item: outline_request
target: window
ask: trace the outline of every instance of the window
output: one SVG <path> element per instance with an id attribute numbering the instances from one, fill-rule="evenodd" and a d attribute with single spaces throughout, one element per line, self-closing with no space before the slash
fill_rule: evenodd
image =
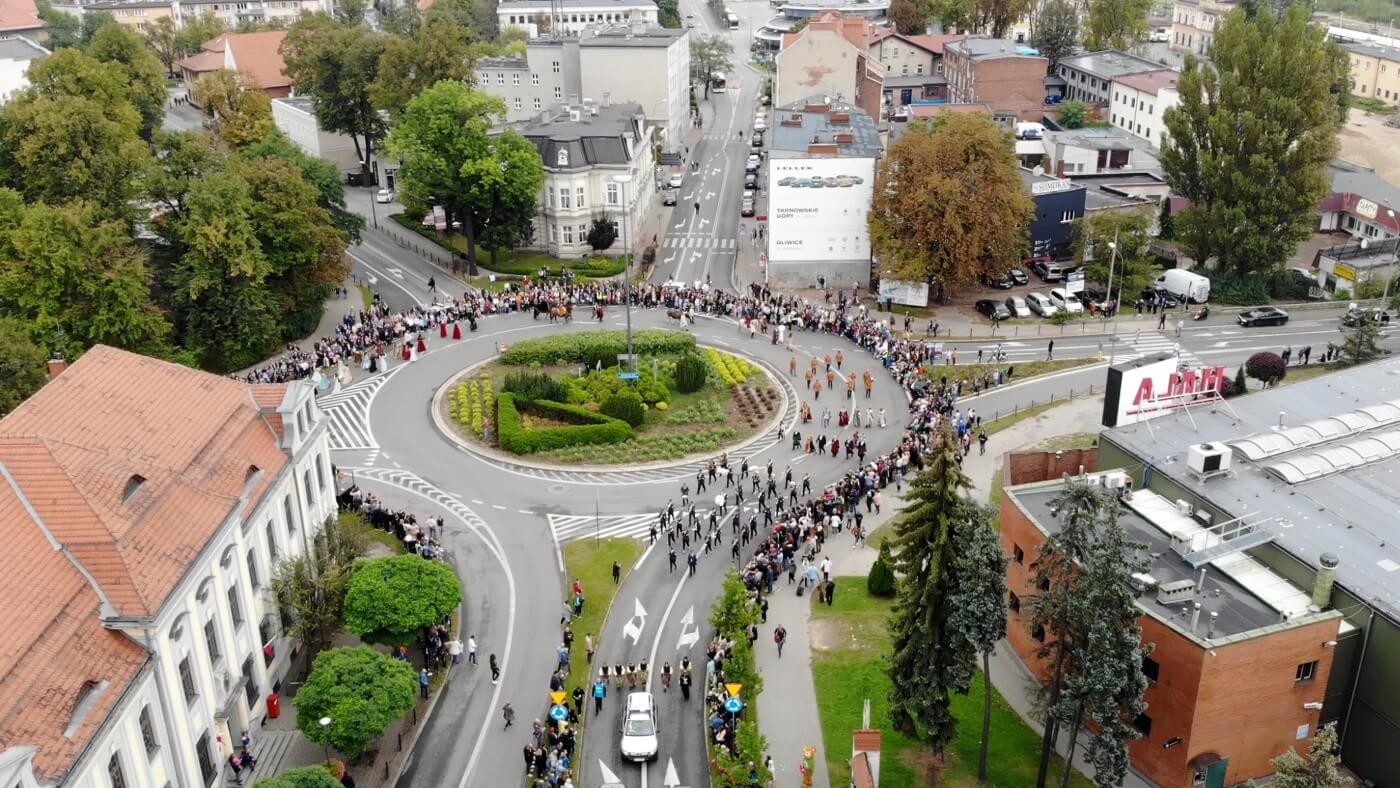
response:
<path id="1" fill-rule="evenodd" d="M 512 85 L 517 86 L 521 85 L 520 75 L 517 71 L 512 74 Z"/>
<path id="2" fill-rule="evenodd" d="M 280 552 L 272 522 L 268 521 L 265 530 L 269 555 L 272 561 L 277 561 L 280 556 Z"/>
<path id="3" fill-rule="evenodd" d="M 209 740 L 209 733 L 205 730 L 197 743 L 196 750 L 202 777 L 204 785 L 208 785 L 213 781 L 217 774 Z"/>
<path id="4" fill-rule="evenodd" d="M 153 755 L 159 746 L 152 721 L 149 706 L 144 706 L 139 716 L 139 725 L 145 750 L 148 755 Z"/>
<path id="5" fill-rule="evenodd" d="M 1044 642 L 1045 636 L 1045 631 L 1042 625 L 1037 624 L 1031 629 L 1031 634 L 1034 639 L 1039 642 Z"/>
<path id="6" fill-rule="evenodd" d="M 1136 729 L 1145 737 L 1150 736 L 1152 725 L 1152 720 L 1147 714 L 1143 713 L 1138 715 L 1133 722 L 1133 727 Z"/>
<path id="7" fill-rule="evenodd" d="M 585 189 L 582 185 L 575 188 L 575 207 L 581 209 L 586 207 Z"/>
<path id="8" fill-rule="evenodd" d="M 183 693 L 187 702 L 193 701 L 197 697 L 197 693 L 192 674 L 188 656 L 186 656 L 179 664 L 178 669 Z"/>
<path id="9" fill-rule="evenodd" d="M 1061 223 L 1070 223 L 1074 221 L 1075 215 L 1073 211 L 1069 210 L 1062 213 Z"/>
<path id="10" fill-rule="evenodd" d="M 557 166 L 561 167 L 565 167 L 569 166 L 569 155 L 567 149 L 560 149 L 557 154 Z M 561 208 L 567 208 L 567 192 L 561 189 Z"/>
<path id="11" fill-rule="evenodd" d="M 122 503 L 126 503 L 140 488 L 142 484 L 146 481 L 145 477 L 138 474 L 134 474 L 128 480 L 124 489 L 122 499 Z"/>
<path id="12" fill-rule="evenodd" d="M 916 65 L 916 75 L 924 75 L 924 65 L 921 63 Z"/>
<path id="13" fill-rule="evenodd" d="M 239 600 L 237 587 L 235 582 L 228 590 L 227 595 L 228 605 L 232 622 L 235 628 L 243 623 L 243 616 Z"/>
<path id="14" fill-rule="evenodd" d="M 561 70 L 560 65 L 560 61 L 552 61 L 552 72 L 558 74 Z"/>
<path id="15" fill-rule="evenodd" d="M 558 86 L 554 86 L 554 99 L 557 101 L 562 100 L 562 87 Z"/>
<path id="16" fill-rule="evenodd" d="M 211 619 L 204 624 L 204 633 L 208 655 L 211 664 L 217 663 L 221 657 L 221 652 L 217 636 L 215 621 Z"/>
<path id="17" fill-rule="evenodd" d="M 542 100 L 537 97 L 533 99 L 533 109 L 537 111 L 542 109 Z"/>
<path id="18" fill-rule="evenodd" d="M 549 208 L 554 208 L 556 204 L 555 193 L 555 187 L 549 186 L 547 192 L 547 203 Z"/>
<path id="19" fill-rule="evenodd" d="M 536 86 L 540 85 L 540 79 L 538 73 L 532 72 L 530 76 L 531 76 L 531 85 Z"/>
<path id="20" fill-rule="evenodd" d="M 556 242 L 557 238 L 557 229 L 555 225 L 551 224 L 548 227 L 548 233 L 550 243 Z"/>
<path id="21" fill-rule="evenodd" d="M 1295 672 L 1295 682 L 1311 681 L 1315 676 L 1318 665 L 1316 660 L 1298 665 Z"/>
<path id="22" fill-rule="evenodd" d="M 606 198 L 609 205 L 617 206 L 620 202 L 620 188 L 618 183 L 609 182 L 606 186 Z"/>
<path id="23" fill-rule="evenodd" d="M 498 72 L 497 77 L 497 85 L 505 85 L 505 76 L 504 72 Z"/>
<path id="24" fill-rule="evenodd" d="M 244 685 L 245 699 L 250 710 L 256 705 L 259 693 L 254 673 L 253 660 L 251 656 L 244 660 L 241 669 L 241 674 L 245 680 Z"/>
<path id="25" fill-rule="evenodd" d="M 265 615 L 259 624 L 259 634 L 264 651 L 264 657 L 265 665 L 270 665 L 274 658 L 274 653 L 270 647 L 272 642 L 276 636 L 276 631 L 270 616 Z"/>
<path id="26" fill-rule="evenodd" d="M 572 197 L 568 187 L 561 187 L 559 192 L 560 208 L 566 210 L 571 209 L 572 205 Z M 567 152 L 560 150 L 560 162 L 561 166 L 567 166 Z"/>
<path id="27" fill-rule="evenodd" d="M 1013 592 L 1008 592 L 1008 606 L 1011 611 L 1019 613 L 1021 608 L 1020 598 Z"/>
<path id="28" fill-rule="evenodd" d="M 108 773 L 110 782 L 113 788 L 126 788 L 127 784 L 120 760 L 120 753 L 113 753 L 108 764 Z"/>
<path id="29" fill-rule="evenodd" d="M 1047 577 L 1041 577 L 1037 583 L 1037 588 L 1043 592 L 1049 591 L 1050 587 L 1050 579 Z"/>
<path id="30" fill-rule="evenodd" d="M 903 64 L 901 67 L 901 76 L 908 76 L 908 64 Z"/>
<path id="31" fill-rule="evenodd" d="M 254 591 L 260 589 L 261 585 L 256 558 L 255 549 L 250 548 L 246 556 L 248 566 L 250 585 Z"/>
<path id="32" fill-rule="evenodd" d="M 296 521 L 294 516 L 291 495 L 284 496 L 283 507 L 284 518 L 289 536 L 296 534 Z M 309 475 L 305 475 L 304 480 L 308 490 L 308 496 L 314 505 L 314 497 L 310 493 Z"/>
<path id="33" fill-rule="evenodd" d="M 523 109 L 523 100 L 519 97 L 515 97 L 513 100 L 513 108 L 518 111 Z"/>
<path id="34" fill-rule="evenodd" d="M 1013 560 L 1018 564 L 1024 564 L 1024 550 L 1017 544 L 1013 544 L 1013 554 L 1012 552 Z"/>
<path id="35" fill-rule="evenodd" d="M 563 225 L 562 227 L 563 243 L 567 245 L 572 245 L 574 242 L 574 233 L 572 225 Z"/>
<path id="36" fill-rule="evenodd" d="M 320 489 L 326 489 L 326 481 L 325 458 L 321 457 L 315 462 L 317 481 L 317 487 Z"/>
<path id="37" fill-rule="evenodd" d="M 1143 674 L 1149 681 L 1154 683 L 1158 681 L 1160 666 L 1156 661 L 1148 657 L 1144 657 L 1142 667 Z"/>

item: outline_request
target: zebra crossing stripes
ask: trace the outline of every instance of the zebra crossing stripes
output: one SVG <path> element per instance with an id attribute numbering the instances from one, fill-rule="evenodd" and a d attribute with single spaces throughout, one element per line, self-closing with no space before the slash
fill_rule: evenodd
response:
<path id="1" fill-rule="evenodd" d="M 629 537 L 642 538 L 647 536 L 650 528 L 658 522 L 658 514 L 610 515 L 598 517 L 590 515 L 548 515 L 549 525 L 556 541 L 561 544 L 595 536 L 604 537 Z"/>
<path id="2" fill-rule="evenodd" d="M 1157 331 L 1153 331 L 1139 334 L 1129 345 L 1137 352 L 1137 357 L 1164 353 L 1178 355 L 1181 361 L 1191 365 L 1201 364 L 1201 360 L 1190 351 L 1182 346 L 1179 340 L 1165 335 Z M 1133 356 L 1124 356 L 1125 360 Z"/>
<path id="3" fill-rule="evenodd" d="M 705 249 L 728 250 L 737 249 L 736 239 L 729 238 L 670 236 L 663 240 L 663 249 Z"/>
<path id="4" fill-rule="evenodd" d="M 383 384 L 388 375 L 377 375 L 348 387 L 340 391 L 318 399 L 318 405 L 329 420 L 330 426 L 328 438 L 330 449 L 334 451 L 351 450 L 375 450 L 379 448 L 372 435 L 369 426 L 368 410 L 374 395 Z"/>

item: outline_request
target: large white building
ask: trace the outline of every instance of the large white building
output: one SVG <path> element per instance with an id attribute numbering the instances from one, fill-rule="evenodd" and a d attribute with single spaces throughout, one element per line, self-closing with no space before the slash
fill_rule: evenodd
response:
<path id="1" fill-rule="evenodd" d="M 1167 110 L 1180 103 L 1180 95 L 1177 89 L 1179 73 L 1173 70 L 1158 70 L 1121 76 L 1114 79 L 1111 87 L 1112 93 L 1105 119 L 1115 126 L 1160 148 L 1168 135 L 1163 117 Z"/>
<path id="2" fill-rule="evenodd" d="M 30 84 L 27 75 L 28 68 L 34 62 L 48 55 L 49 51 L 26 37 L 14 36 L 12 37 L 0 37 L 0 104 L 3 104 Z"/>
<path id="3" fill-rule="evenodd" d="M 298 147 L 308 155 L 330 161 L 342 172 L 360 169 L 360 160 L 354 142 L 348 135 L 321 130 L 311 99 L 306 97 L 287 97 L 271 100 L 271 107 L 274 124 Z"/>
<path id="4" fill-rule="evenodd" d="M 576 35 L 591 27 L 614 25 L 622 23 L 640 22 L 650 26 L 658 25 L 658 8 L 652 0 L 502 0 L 497 4 L 498 26 L 503 31 L 513 28 L 524 29 L 531 38 L 543 35 Z"/>
<path id="5" fill-rule="evenodd" d="M 336 507 L 326 428 L 309 383 L 253 385 L 99 345 L 65 370 L 52 366 L 53 380 L 0 422 L 0 520 L 5 526 L 6 549 L 0 552 L 0 609 L 6 626 L 0 661 L 0 779 L 5 788 L 223 785 L 232 743 L 267 713 L 268 695 L 280 687 L 292 654 L 269 586 L 278 561 L 309 552 Z"/>
<path id="6" fill-rule="evenodd" d="M 543 161 L 546 179 L 540 194 L 533 246 L 558 257 L 575 258 L 591 252 L 586 239 L 594 218 L 607 217 L 617 226 L 618 238 L 609 252 L 621 254 L 630 249 L 640 252 L 641 244 L 636 242 L 643 217 L 647 216 L 657 193 L 652 135 L 640 105 L 633 103 L 601 105 L 593 103 L 555 108 L 541 118 L 516 126 L 516 130 L 535 145 Z"/>
<path id="7" fill-rule="evenodd" d="M 524 57 L 485 57 L 476 62 L 476 83 L 479 90 L 501 97 L 506 102 L 508 123 L 525 122 L 557 104 L 590 102 L 599 103 L 633 102 L 641 105 L 648 122 L 658 130 L 655 138 L 665 150 L 679 151 L 684 133 L 689 127 L 690 31 L 682 29 L 668 29 L 636 23 L 591 29 L 578 36 L 536 38 L 528 41 Z"/>

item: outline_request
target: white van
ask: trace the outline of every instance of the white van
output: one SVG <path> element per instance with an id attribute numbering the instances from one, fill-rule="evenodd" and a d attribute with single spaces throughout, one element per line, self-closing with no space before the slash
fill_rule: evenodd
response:
<path id="1" fill-rule="evenodd" d="M 1205 303 L 1209 300 L 1210 288 L 1210 281 L 1207 277 L 1182 269 L 1170 269 L 1161 274 L 1154 282 L 1153 288 L 1166 291 L 1181 298 L 1185 298 L 1192 303 Z"/>
<path id="2" fill-rule="evenodd" d="M 1059 288 L 1049 290 L 1049 300 L 1053 304 L 1060 310 L 1073 314 L 1078 314 L 1083 312 L 1083 307 L 1076 297 L 1070 294 L 1066 290 Z"/>

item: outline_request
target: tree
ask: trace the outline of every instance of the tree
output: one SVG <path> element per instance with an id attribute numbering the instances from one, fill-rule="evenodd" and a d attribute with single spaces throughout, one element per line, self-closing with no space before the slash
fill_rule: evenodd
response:
<path id="1" fill-rule="evenodd" d="M 1310 235 L 1317 203 L 1329 189 L 1325 168 L 1335 155 L 1340 118 L 1336 84 L 1348 76 L 1337 45 L 1326 40 L 1324 29 L 1311 25 L 1305 8 L 1293 7 L 1280 19 L 1263 12 L 1251 18 L 1238 8 L 1217 25 L 1208 63 L 1188 55 L 1178 85 L 1182 103 L 1163 114 L 1167 135 L 1160 160 L 1173 193 L 1185 197 L 1190 204 L 1176 216 L 1176 235 L 1198 262 L 1216 257 L 1221 269 L 1240 278 L 1277 267 L 1292 254 L 1300 240 Z"/>
<path id="2" fill-rule="evenodd" d="M 1075 53 L 1078 48 L 1079 22 L 1079 14 L 1076 6 L 1067 0 L 1049 0 L 1034 18 L 1031 34 L 1031 44 L 1044 56 L 1048 59 L 1048 73 L 1054 73 L 1060 60 Z"/>
<path id="3" fill-rule="evenodd" d="M 889 8 L 888 16 L 898 33 L 902 35 L 923 35 L 927 29 L 927 21 L 913 0 L 893 0 Z"/>
<path id="4" fill-rule="evenodd" d="M 532 221 L 543 180 L 543 165 L 535 146 L 513 131 L 492 135 L 492 127 L 506 113 L 503 99 L 480 93 L 459 82 L 442 81 L 411 99 L 388 141 L 387 148 L 400 160 L 399 189 L 422 204 L 442 204 L 449 223 L 459 216 L 468 241 L 468 259 L 475 265 L 478 242 L 485 239 L 499 243 L 524 236 Z"/>
<path id="5" fill-rule="evenodd" d="M 470 81 L 473 65 L 469 52 L 473 33 L 451 17 L 438 15 L 419 26 L 411 38 L 397 37 L 390 38 L 380 59 L 377 81 L 371 86 L 371 95 L 376 106 L 389 112 L 396 119 L 412 98 L 425 89 L 443 80 Z"/>
<path id="6" fill-rule="evenodd" d="M 171 327 L 150 299 L 151 276 L 145 251 L 134 244 L 123 222 L 103 218 L 91 203 L 81 201 L 55 206 L 38 203 L 24 206 L 16 192 L 0 189 L 0 302 L 7 316 L 21 320 L 33 342 L 73 359 L 98 342 L 146 354 L 161 354 Z"/>
<path id="7" fill-rule="evenodd" d="M 36 0 L 37 15 L 45 24 L 46 46 L 55 51 L 60 49 L 78 46 L 80 41 L 80 30 L 82 23 L 82 17 L 55 9 L 48 0 Z"/>
<path id="8" fill-rule="evenodd" d="M 1170 197 L 1166 197 L 1161 200 L 1158 221 L 1158 237 L 1163 240 L 1172 240 L 1175 235 L 1175 219 L 1172 209 L 1172 205 Z"/>
<path id="9" fill-rule="evenodd" d="M 886 598 L 895 596 L 897 589 L 897 582 L 893 569 L 893 559 L 890 547 L 890 540 L 886 539 L 881 543 L 876 559 L 872 564 L 867 577 L 867 591 L 873 596 Z"/>
<path id="10" fill-rule="evenodd" d="M 420 629 L 443 621 L 462 601 L 462 592 L 460 584 L 452 568 L 443 562 L 426 560 L 416 555 L 406 554 L 363 561 L 358 564 L 350 579 L 344 602 L 346 628 L 368 642 L 401 646 L 411 641 Z"/>
<path id="11" fill-rule="evenodd" d="M 1113 287 L 1113 292 L 1105 294 L 1111 299 L 1115 294 L 1123 294 L 1130 301 L 1151 284 L 1159 269 L 1150 261 L 1150 229 L 1152 218 L 1149 208 L 1131 211 L 1096 212 L 1076 220 L 1073 244 L 1076 257 L 1086 263 L 1086 279 Z M 1116 254 L 1109 244 L 1116 244 Z"/>
<path id="12" fill-rule="evenodd" d="M 378 141 L 385 136 L 386 123 L 372 97 L 382 57 L 390 38 L 365 26 L 342 23 L 322 13 L 299 19 L 289 31 L 281 47 L 286 73 L 297 86 L 299 92 L 310 97 L 322 130 L 350 135 L 362 165 L 365 182 L 369 184 L 371 163 Z"/>
<path id="13" fill-rule="evenodd" d="M 728 73 L 732 68 L 733 47 L 727 39 L 718 35 L 693 38 L 691 46 L 691 85 L 702 85 L 704 89 L 703 97 L 708 100 L 710 93 L 710 77 L 717 73 Z"/>
<path id="14" fill-rule="evenodd" d="M 1124 50 L 1132 49 L 1146 41 L 1148 32 L 1148 15 L 1153 4 L 1151 0 L 1089 0 L 1087 7 L 1087 17 L 1084 34 L 1084 45 L 1087 50 L 1115 49 Z"/>
<path id="15" fill-rule="evenodd" d="M 1035 206 L 1022 185 L 1009 137 L 988 117 L 977 114 L 948 114 L 939 117 L 933 124 L 913 123 L 905 134 L 890 147 L 878 173 L 876 194 L 870 215 L 871 238 L 886 278 L 930 283 L 941 299 L 953 288 L 971 283 L 984 272 L 998 272 L 1020 261 L 1027 244 L 1026 228 Z"/>
<path id="16" fill-rule="evenodd" d="M 1381 337 L 1381 328 L 1379 320 L 1372 318 L 1369 313 L 1363 313 L 1353 326 L 1343 329 L 1344 338 L 1340 350 L 1341 358 L 1349 365 L 1364 363 L 1378 358 L 1382 353 L 1378 343 Z"/>
<path id="17" fill-rule="evenodd" d="M 747 641 L 748 627 L 759 624 L 761 615 L 750 598 L 742 577 L 736 572 L 732 570 L 727 572 L 722 583 L 721 593 L 712 606 L 710 622 L 718 634 L 726 638 Z"/>
<path id="18" fill-rule="evenodd" d="M 1245 366 L 1241 365 L 1238 369 L 1234 379 L 1235 395 L 1242 395 L 1248 393 L 1248 389 Z"/>
<path id="19" fill-rule="evenodd" d="M 679 10 L 678 0 L 658 0 L 657 4 L 658 10 L 658 23 L 661 27 L 671 29 L 677 29 L 681 27 L 681 18 Z M 543 29 L 547 31 L 547 26 Z"/>
<path id="20" fill-rule="evenodd" d="M 975 671 L 976 650 L 965 634 L 953 627 L 953 596 L 962 584 L 976 584 L 979 580 L 963 575 L 955 557 L 960 547 L 956 533 L 960 523 L 976 514 L 968 495 L 972 484 L 957 462 L 960 450 L 952 434 L 946 428 L 937 434 L 924 471 L 915 478 L 908 492 L 909 502 L 894 525 L 893 567 L 900 582 L 890 624 L 892 647 L 888 670 L 893 684 L 890 696 L 890 717 L 895 729 L 929 744 L 940 755 L 955 735 L 955 722 L 950 709 L 951 694 L 968 692 Z"/>
<path id="21" fill-rule="evenodd" d="M 205 14 L 182 19 L 177 36 L 177 43 L 181 58 L 201 52 L 204 44 L 217 38 L 227 30 L 220 18 L 211 14 Z"/>
<path id="22" fill-rule="evenodd" d="M 1271 784 L 1280 788 L 1350 788 L 1355 782 L 1341 771 L 1338 753 L 1338 739 L 1335 723 L 1327 723 L 1317 730 L 1309 747 L 1309 754 L 1305 760 L 1293 747 L 1270 761 L 1276 771 Z"/>
<path id="23" fill-rule="evenodd" d="M 166 74 L 174 74 L 174 63 L 185 55 L 181 48 L 179 33 L 173 17 L 165 15 L 149 25 L 146 31 L 146 42 L 163 66 Z"/>
<path id="24" fill-rule="evenodd" d="M 19 320 L 9 317 L 0 317 L 0 346 L 6 349 L 0 356 L 0 418 L 8 413 L 44 385 L 47 379 L 46 356 L 43 348 L 33 342 L 25 324 Z"/>
<path id="25" fill-rule="evenodd" d="M 1274 384 L 1283 379 L 1287 371 L 1287 367 L 1280 355 L 1269 351 L 1261 351 L 1250 356 L 1245 362 L 1244 369 L 1248 376 L 1262 382 L 1267 387 Z"/>
<path id="26" fill-rule="evenodd" d="M 341 788 L 341 782 L 329 773 L 326 766 L 320 764 L 290 769 L 268 778 L 258 780 L 255 784 L 255 788 Z"/>
<path id="27" fill-rule="evenodd" d="M 586 240 L 590 247 L 596 252 L 606 251 L 613 245 L 617 238 L 617 227 L 607 216 L 596 216 L 592 222 Z"/>
<path id="28" fill-rule="evenodd" d="M 997 643 L 1005 636 L 1007 620 L 1005 581 L 1007 560 L 999 541 L 994 510 L 987 507 L 978 507 L 953 525 L 953 564 L 959 583 L 951 588 L 947 601 L 950 608 L 947 626 L 965 640 L 964 648 L 982 656 L 983 715 L 978 773 L 979 783 L 986 783 L 992 712 L 992 689 L 990 683 L 990 657 Z"/>
<path id="29" fill-rule="evenodd" d="M 1081 129 L 1091 120 L 1091 109 L 1085 102 L 1077 100 L 1062 101 L 1058 106 L 1060 115 L 1059 122 L 1065 129 Z"/>
<path id="30" fill-rule="evenodd" d="M 1003 39 L 1013 23 L 1027 15 L 1033 6 L 1032 0 L 977 0 L 977 7 L 982 19 L 980 27 L 989 28 L 991 33 L 991 38 Z"/>
<path id="31" fill-rule="evenodd" d="M 368 542 L 361 532 L 347 530 L 339 521 L 329 521 L 323 530 L 323 546 L 312 552 L 283 562 L 275 567 L 272 587 L 280 607 L 293 611 L 292 621 L 287 625 L 287 634 L 313 654 L 327 646 L 342 624 L 344 597 L 355 562 L 368 551 Z"/>
<path id="32" fill-rule="evenodd" d="M 126 86 L 127 96 L 141 117 L 140 133 L 143 139 L 149 140 L 162 123 L 168 94 L 164 71 L 160 61 L 137 32 L 131 28 L 120 24 L 111 24 L 97 30 L 87 48 L 87 53 L 110 70 L 115 70 Z"/>
<path id="33" fill-rule="evenodd" d="M 980 33 L 984 26 L 984 18 L 979 8 L 978 0 L 923 0 L 927 6 L 923 8 L 925 16 L 938 19 L 943 30 L 950 32 Z"/>
<path id="34" fill-rule="evenodd" d="M 355 758 L 364 753 L 370 741 L 381 734 L 394 722 L 415 706 L 418 680 L 409 665 L 365 646 L 325 650 L 317 656 L 307 679 L 293 700 L 297 715 L 297 726 L 310 741 L 331 746 L 349 758 Z M 319 721 L 327 716 L 331 719 L 330 725 L 322 726 Z M 424 563 L 432 563 L 416 557 L 410 557 Z"/>
<path id="35" fill-rule="evenodd" d="M 261 90 L 245 90 L 241 75 L 230 70 L 221 69 L 206 73 L 197 78 L 191 88 L 191 94 L 195 103 L 203 109 L 204 113 L 215 121 L 213 130 L 218 137 L 233 148 L 241 148 L 267 138 L 273 127 L 270 99 Z"/>

